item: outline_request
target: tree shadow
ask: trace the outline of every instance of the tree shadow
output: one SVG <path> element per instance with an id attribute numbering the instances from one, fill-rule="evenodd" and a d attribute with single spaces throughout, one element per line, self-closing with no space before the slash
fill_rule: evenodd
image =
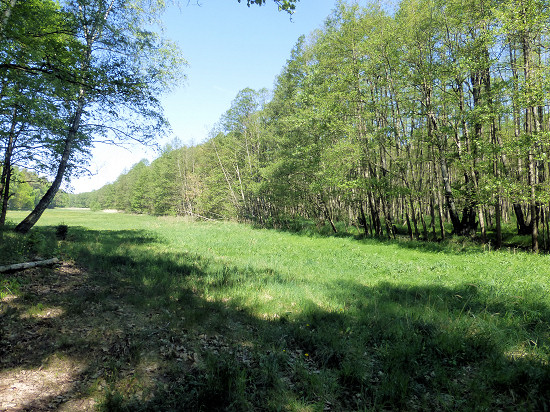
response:
<path id="1" fill-rule="evenodd" d="M 220 266 L 200 256 L 174 252 L 159 252 L 155 247 L 161 240 L 144 231 L 96 231 L 70 227 L 68 240 L 60 246 L 66 262 L 57 269 L 34 269 L 11 275 L 20 278 L 21 295 L 3 302 L 0 311 L 0 383 L 22 372 L 42 378 L 40 371 L 58 372 L 50 387 L 40 387 L 41 393 L 29 391 L 29 398 L 18 403 L 14 410 L 94 409 L 93 398 L 101 395 L 103 411 L 199 410 L 519 410 L 542 410 L 550 406 L 550 337 L 548 305 L 525 297 L 498 295 L 483 285 L 464 284 L 456 287 L 377 284 L 369 287 L 356 282 L 335 281 L 326 298 L 335 304 L 330 308 L 303 299 L 297 310 L 267 319 L 258 317 L 250 307 L 237 299 L 210 299 L 205 289 L 221 291 L 230 287 L 247 287 L 246 280 L 258 277 L 282 278 L 276 271 Z"/>
<path id="2" fill-rule="evenodd" d="M 381 236 L 368 236 L 356 226 L 337 223 L 339 231 L 335 233 L 327 222 L 321 225 L 317 224 L 313 221 L 302 219 L 289 219 L 276 224 L 269 224 L 265 226 L 254 224 L 256 228 L 261 229 L 274 230 L 285 233 L 289 233 L 296 236 L 351 239 L 363 243 L 390 245 L 396 245 L 405 249 L 453 255 L 462 254 L 479 254 L 489 251 L 496 250 L 496 231 L 488 228 L 486 242 L 483 242 L 479 234 L 474 237 L 463 236 L 452 234 L 452 226 L 446 223 L 445 239 L 441 239 L 439 230 L 435 240 L 430 231 L 426 238 L 410 239 L 405 225 L 393 225 L 397 236 L 392 239 L 385 234 Z M 530 235 L 518 235 L 517 230 L 511 223 L 504 226 L 502 244 L 500 250 L 506 250 L 513 253 L 531 252 L 531 244 Z M 541 247 L 540 253 L 550 253 Z"/>
<path id="3" fill-rule="evenodd" d="M 435 285 L 424 286 L 382 283 L 371 288 L 354 282 L 337 282 L 334 289 L 338 299 L 346 302 L 350 309 L 349 326 L 366 347 L 373 349 L 375 356 L 383 367 L 379 390 L 375 397 L 382 396 L 381 403 L 389 407 L 397 405 L 407 410 L 411 398 L 417 400 L 420 409 L 472 410 L 493 409 L 505 409 L 546 410 L 550 404 L 550 371 L 548 364 L 550 357 L 550 309 L 547 304 L 531 299 L 527 296 L 508 296 L 491 292 L 491 288 L 484 285 L 464 284 L 452 288 Z M 436 395 L 436 402 L 430 401 L 429 395 Z M 401 397 L 399 394 L 408 394 L 408 400 Z M 385 389 L 386 384 L 391 390 Z"/>
<path id="4" fill-rule="evenodd" d="M 280 226 L 267 228 L 267 229 L 289 234 L 300 237 L 312 237 L 346 239 L 350 239 L 362 244 L 397 246 L 404 249 L 433 253 L 438 253 L 451 255 L 466 254 L 478 254 L 495 249 L 489 244 L 483 245 L 480 240 L 456 235 L 451 235 L 450 232 L 446 232 L 446 240 L 439 239 L 435 240 L 431 239 L 423 240 L 410 239 L 402 227 L 398 230 L 396 238 L 391 239 L 386 236 L 368 236 L 357 231 L 352 232 L 344 230 L 334 233 L 327 223 L 319 229 L 313 222 L 305 221 L 307 222 L 300 221 L 296 222 L 290 221 L 285 224 Z M 502 247 L 514 251 L 526 251 L 530 249 L 517 245 L 513 245 L 507 244 Z M 256 229 L 266 229 L 261 226 L 256 225 Z"/>

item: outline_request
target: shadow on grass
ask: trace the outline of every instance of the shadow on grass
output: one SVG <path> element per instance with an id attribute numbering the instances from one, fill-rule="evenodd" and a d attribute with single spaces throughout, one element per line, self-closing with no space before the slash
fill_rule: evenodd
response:
<path id="1" fill-rule="evenodd" d="M 59 374 L 51 383 L 57 386 L 19 401 L 20 410 L 45 410 L 49 408 L 84 409 L 86 399 L 99 398 L 103 411 L 205 410 L 542 410 L 550 406 L 550 353 L 549 306 L 525 297 L 493 295 L 484 286 L 464 285 L 455 288 L 385 284 L 368 287 L 352 282 L 336 282 L 330 296 L 341 304 L 341 311 L 327 311 L 304 299 L 292 313 L 269 320 L 257 318 L 243 303 L 233 299 L 210 300 L 204 293 L 205 288 L 221 291 L 230 286 L 249 287 L 256 277 L 281 276 L 273 271 L 221 267 L 196 255 L 157 252 L 158 239 L 143 231 L 93 231 L 71 227 L 68 241 L 59 246 L 62 254 L 76 262 L 57 269 L 36 269 L 13 275 L 21 278 L 21 295 L 1 304 L 0 376 L 5 380 L 19 371 L 45 371 L 61 359 L 69 359 L 76 365 L 65 378 Z"/>
<path id="2" fill-rule="evenodd" d="M 340 222 L 336 224 L 338 232 L 334 232 L 328 222 L 320 225 L 313 221 L 302 219 L 288 220 L 278 224 L 264 227 L 256 225 L 258 229 L 268 229 L 293 234 L 297 236 L 316 237 L 350 238 L 365 243 L 396 245 L 405 249 L 454 255 L 459 254 L 477 254 L 495 250 L 496 240 L 496 232 L 490 228 L 486 232 L 487 241 L 483 243 L 479 233 L 474 237 L 453 235 L 451 223 L 445 224 L 445 239 L 441 240 L 441 233 L 438 228 L 436 239 L 434 239 L 431 231 L 427 233 L 427 240 L 422 233 L 419 239 L 410 239 L 406 226 L 396 224 L 396 239 L 391 239 L 385 234 L 381 236 L 368 236 L 356 226 L 347 226 Z M 518 235 L 515 222 L 503 226 L 501 250 L 508 250 L 512 252 L 529 252 L 531 248 L 531 235 Z M 541 249 L 538 253 L 550 253 L 549 249 L 544 251 L 544 243 L 541 235 Z"/>
<path id="3" fill-rule="evenodd" d="M 550 400 L 550 371 L 548 364 L 550 357 L 550 309 L 548 305 L 525 296 L 493 295 L 482 285 L 465 284 L 457 287 L 399 285 L 382 283 L 374 287 L 367 287 L 351 282 L 338 282 L 335 288 L 338 298 L 348 303 L 350 328 L 368 348 L 375 348 L 382 370 L 380 388 L 376 395 L 393 404 L 409 409 L 405 399 L 395 398 L 396 393 L 406 394 L 421 403 L 421 409 L 473 410 L 498 409 L 547 410 Z M 422 403 L 431 397 L 440 404 Z"/>
<path id="4" fill-rule="evenodd" d="M 478 254 L 490 249 L 490 246 L 484 246 L 479 242 L 467 237 L 455 236 L 450 235 L 450 231 L 446 233 L 446 240 L 442 241 L 440 239 L 433 241 L 430 235 L 429 240 L 410 240 L 404 227 L 398 227 L 397 235 L 395 239 L 390 239 L 386 236 L 369 236 L 359 231 L 354 226 L 347 227 L 341 224 L 338 225 L 339 232 L 334 233 L 328 223 L 321 226 L 314 225 L 314 222 L 300 220 L 296 222 L 291 221 L 279 226 L 266 229 L 292 234 L 296 236 L 351 239 L 365 244 L 382 245 L 396 245 L 402 248 L 410 250 L 416 250 L 433 253 L 441 253 L 454 255 L 461 254 Z M 259 229 L 263 228 L 260 226 L 255 226 Z"/>

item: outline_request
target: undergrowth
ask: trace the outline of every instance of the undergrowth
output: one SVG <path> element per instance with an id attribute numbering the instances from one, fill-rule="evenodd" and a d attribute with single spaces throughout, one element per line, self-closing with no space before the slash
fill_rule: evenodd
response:
<path id="1" fill-rule="evenodd" d="M 13 225 L 8 225 L 0 230 L 0 265 L 3 265 L 41 259 L 50 258 L 56 255 L 58 250 L 57 248 L 56 229 L 54 228 L 38 226 L 27 235 L 22 235 L 13 231 Z"/>

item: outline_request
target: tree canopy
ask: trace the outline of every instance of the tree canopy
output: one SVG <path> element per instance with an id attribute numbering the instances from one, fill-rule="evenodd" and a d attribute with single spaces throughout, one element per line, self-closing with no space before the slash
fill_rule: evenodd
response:
<path id="1" fill-rule="evenodd" d="M 147 144 L 157 139 L 167 127 L 159 100 L 159 96 L 184 77 L 181 70 L 185 62 L 176 46 L 152 30 L 165 2 L 115 0 L 69 0 L 61 2 L 49 1 L 4 1 L 0 43 L 0 68 L 4 79 L 0 109 L 4 115 L 4 130 L 5 152 L 0 193 L 5 200 L 9 197 L 10 170 L 13 163 L 24 159 L 24 166 L 40 168 L 54 177 L 52 185 L 28 217 L 16 227 L 16 231 L 27 232 L 50 204 L 64 179 L 85 169 L 91 148 L 96 141 L 105 141 L 117 144 L 126 140 L 138 141 Z"/>
<path id="2" fill-rule="evenodd" d="M 476 237 L 502 245 L 502 222 L 514 222 L 520 235 L 531 235 L 533 250 L 550 247 L 549 209 L 550 155 L 550 81 L 548 59 L 550 11 L 547 2 L 487 1 L 402 0 L 393 16 L 374 4 L 365 7 L 340 2 L 320 30 L 298 40 L 271 93 L 246 89 L 240 92 L 208 141 L 195 147 L 175 148 L 141 170 L 143 179 L 157 179 L 152 186 L 163 185 L 176 200 L 171 207 L 146 212 L 186 214 L 240 219 L 280 227 L 291 225 L 299 219 L 312 219 L 336 232 L 341 225 L 355 226 L 367 235 L 392 238 L 401 234 L 413 239 L 442 240 L 451 234 Z M 177 172 L 165 176 L 157 170 L 171 170 Z M 119 194 L 119 180 L 111 186 Z"/>

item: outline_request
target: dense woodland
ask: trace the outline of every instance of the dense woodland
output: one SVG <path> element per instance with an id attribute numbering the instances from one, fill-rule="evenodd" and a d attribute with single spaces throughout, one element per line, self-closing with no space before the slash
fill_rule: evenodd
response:
<path id="1" fill-rule="evenodd" d="M 20 169 L 14 166 L 12 173 L 12 178 L 9 198 L 7 199 L 8 209 L 13 210 L 32 210 L 38 203 L 43 196 L 47 191 L 51 184 L 45 177 L 41 176 L 34 172 L 24 169 Z M 50 208 L 63 207 L 69 206 L 69 193 L 63 190 L 59 190 L 49 206 Z"/>
<path id="2" fill-rule="evenodd" d="M 403 227 L 410 238 L 443 239 L 448 233 L 485 239 L 490 230 L 496 247 L 501 244 L 503 222 L 517 224 L 518 233 L 532 236 L 532 250 L 549 247 L 550 180 L 549 51 L 550 4 L 546 1 L 524 0 L 489 1 L 485 0 L 402 0 L 392 16 L 378 7 L 340 3 L 321 29 L 297 42 L 272 91 L 242 89 L 205 143 L 191 147 L 169 147 L 153 163 L 140 162 L 110 185 L 72 200 L 77 204 L 139 213 L 188 215 L 251 221 L 266 225 L 284 226 L 298 217 L 329 223 L 336 232 L 340 222 L 359 227 L 366 235 L 395 237 L 397 228 Z"/>

